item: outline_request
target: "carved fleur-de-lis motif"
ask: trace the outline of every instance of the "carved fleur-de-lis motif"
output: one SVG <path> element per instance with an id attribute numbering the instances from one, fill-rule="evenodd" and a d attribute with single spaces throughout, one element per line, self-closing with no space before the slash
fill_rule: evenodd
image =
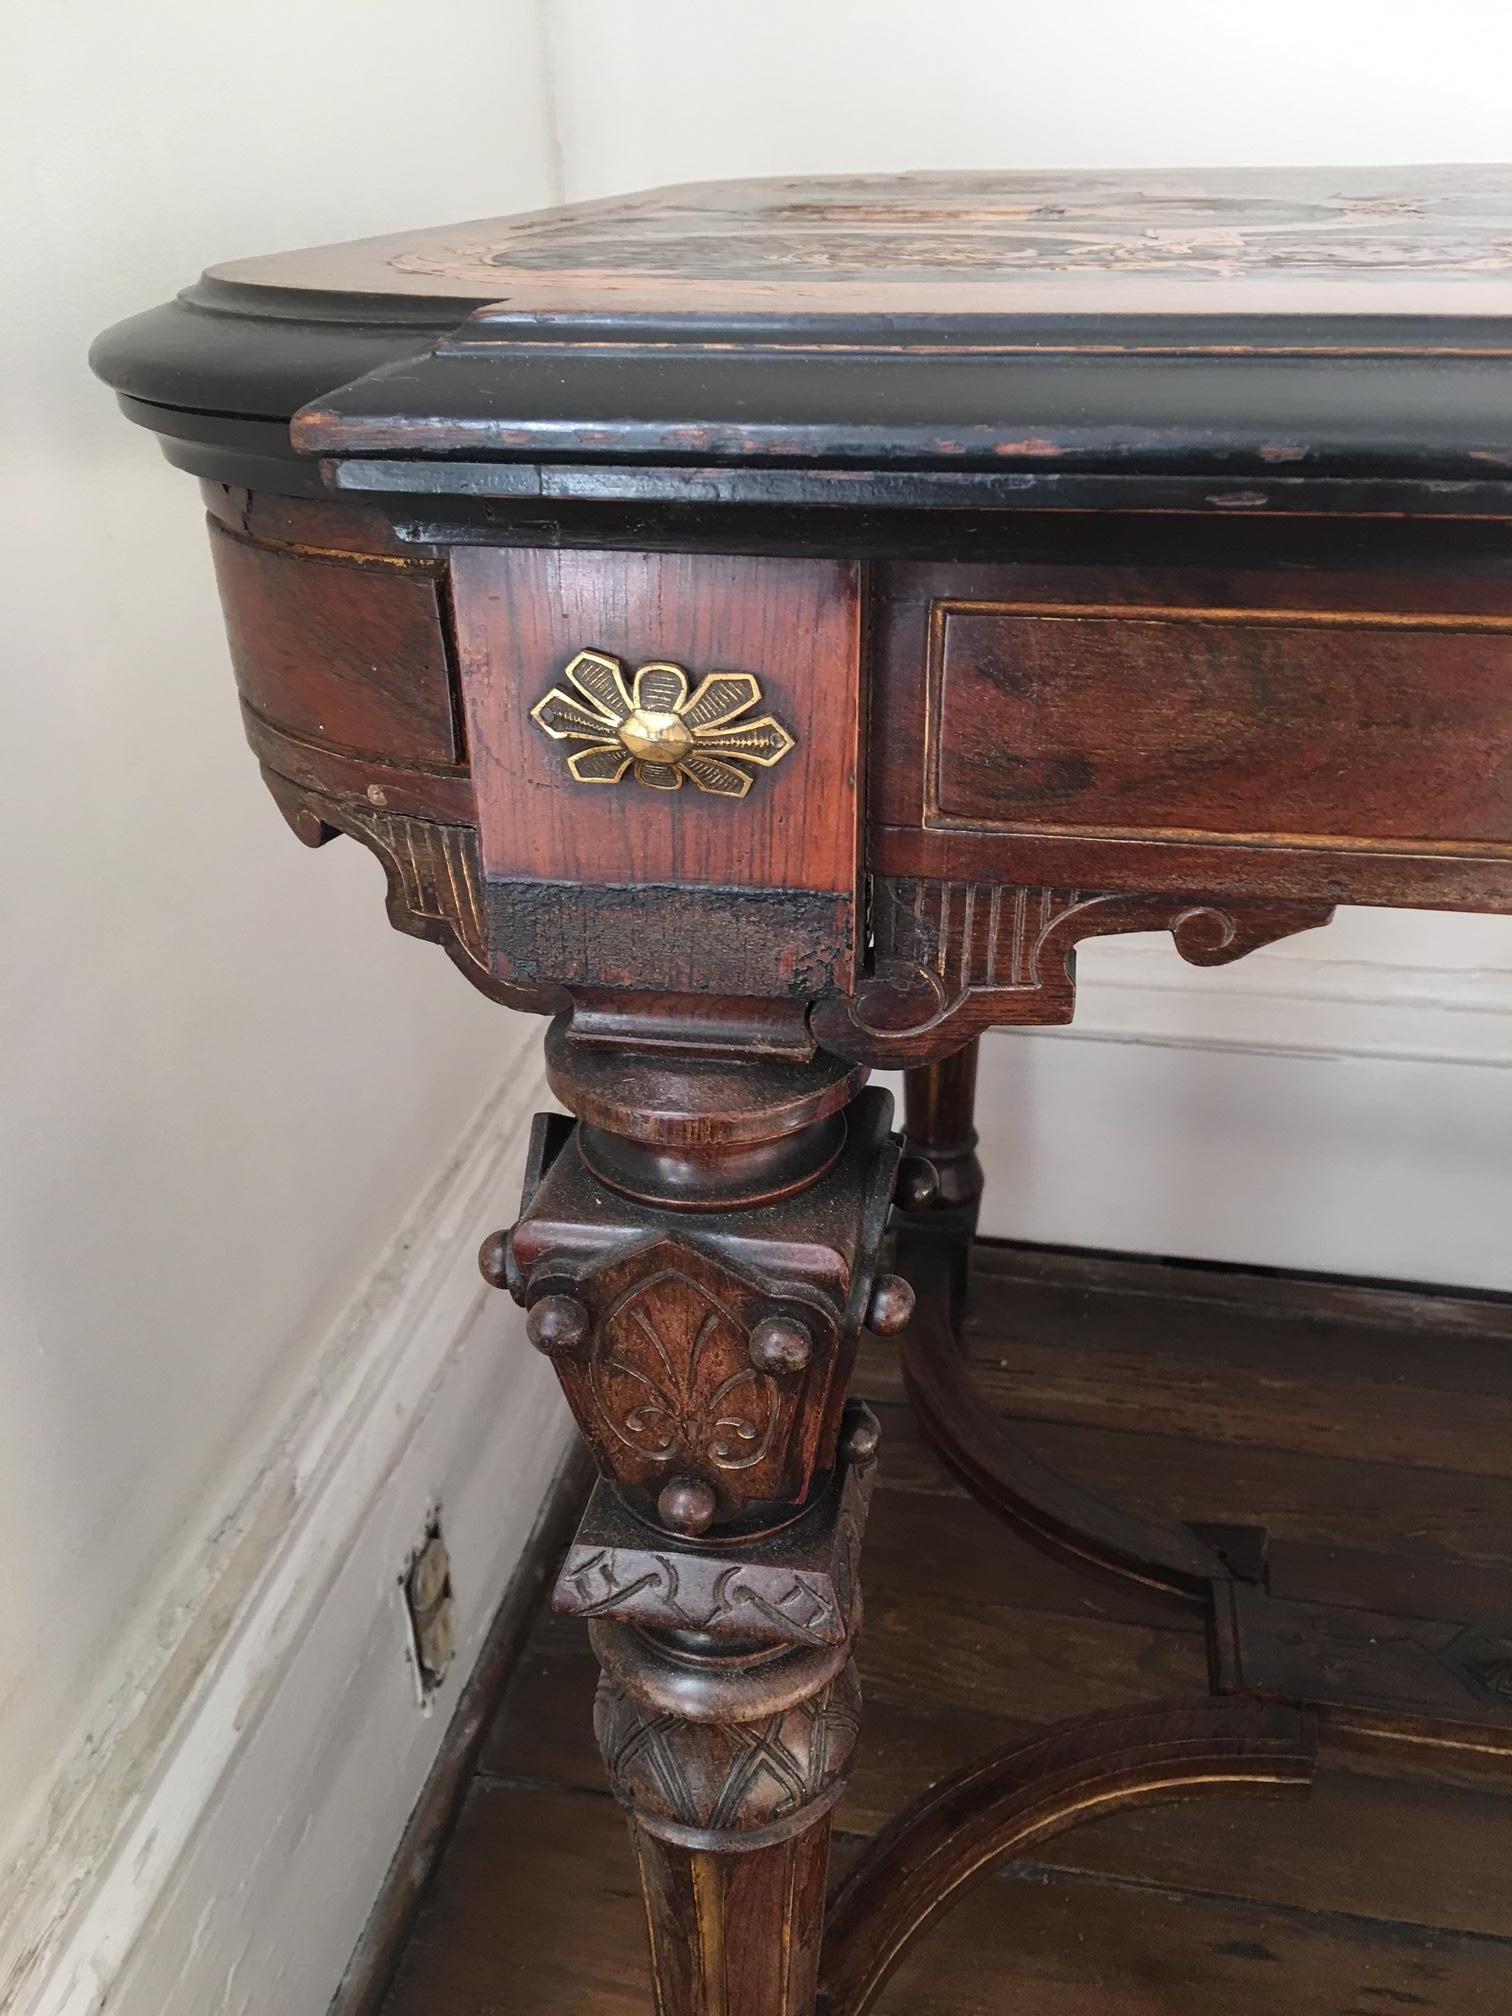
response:
<path id="1" fill-rule="evenodd" d="M 663 1272 L 637 1287 L 608 1314 L 595 1341 L 592 1378 L 596 1401 L 613 1433 L 641 1456 L 657 1463 L 677 1456 L 726 1471 L 746 1470 L 764 1460 L 779 1422 L 779 1396 L 773 1380 L 750 1365 L 748 1336 L 742 1326 L 697 1283 L 680 1274 Z"/>
<path id="2" fill-rule="evenodd" d="M 795 746 L 793 737 L 771 714 L 744 720 L 763 697 L 757 679 L 747 672 L 711 672 L 690 696 L 688 676 L 680 666 L 657 662 L 640 666 L 629 689 L 619 660 L 595 650 L 580 651 L 564 669 L 579 697 L 556 686 L 531 709 L 531 718 L 550 738 L 589 744 L 568 757 L 568 771 L 581 784 L 616 784 L 631 767 L 638 783 L 662 791 L 678 790 L 685 779 L 710 795 L 742 798 L 750 791 L 754 772 L 745 766 L 773 767 Z"/>

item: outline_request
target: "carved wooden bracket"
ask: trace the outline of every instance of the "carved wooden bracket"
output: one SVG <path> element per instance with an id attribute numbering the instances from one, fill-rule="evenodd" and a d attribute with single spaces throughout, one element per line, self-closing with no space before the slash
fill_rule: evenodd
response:
<path id="1" fill-rule="evenodd" d="M 877 1065 L 909 1066 L 946 1057 L 992 1025 L 1049 1026 L 1071 1021 L 1075 1002 L 1075 946 L 1091 936 L 1169 930 L 1182 957 L 1197 965 L 1224 965 L 1268 943 L 1329 922 L 1334 906 L 1314 903 L 1244 903 L 1197 895 L 1149 895 L 877 876 L 872 885 L 872 968 L 853 998 L 821 1001 L 810 1015 L 813 1032 L 824 1048 Z"/>
<path id="2" fill-rule="evenodd" d="M 527 1011 L 555 1012 L 562 999 L 552 990 L 524 988 L 495 980 L 488 969 L 476 830 L 470 825 L 447 823 L 339 800 L 293 782 L 264 764 L 261 774 L 291 830 L 308 846 L 319 847 L 342 833 L 357 840 L 381 861 L 387 880 L 386 908 L 389 922 L 397 931 L 441 945 L 465 977 L 492 1000 Z"/>

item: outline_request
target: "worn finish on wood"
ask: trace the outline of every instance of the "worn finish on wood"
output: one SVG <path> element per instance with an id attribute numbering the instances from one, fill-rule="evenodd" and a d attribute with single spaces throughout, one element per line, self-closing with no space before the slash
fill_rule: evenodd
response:
<path id="1" fill-rule="evenodd" d="M 837 563 L 678 556 L 508 552 L 469 547 L 453 556 L 452 576 L 494 967 L 500 979 L 803 998 L 850 984 L 858 945 L 860 684 L 856 572 Z M 732 689 L 752 681 L 794 745 L 748 797 L 582 786 L 567 774 L 561 748 L 543 735 L 531 711 L 587 651 L 632 667 L 670 663 L 685 670 L 696 688 L 720 673 Z M 618 705 L 618 682 L 601 669 L 606 707 Z"/>
<path id="2" fill-rule="evenodd" d="M 1437 358 L 1464 366 L 1506 342 L 1476 317 L 1506 314 L 1505 171 L 1285 172 L 1289 201 L 1269 174 L 888 177 L 707 185 L 582 206 L 566 212 L 224 267 L 209 282 L 218 301 L 313 280 L 410 294 L 493 300 L 425 358 L 385 366 L 300 415 L 294 438 L 308 451 L 506 454 L 615 448 L 624 456 L 781 457 L 816 461 L 1107 465 L 1138 446 L 1148 463 L 1198 461 L 1245 469 L 1344 459 L 1403 441 L 1403 406 L 1387 406 L 1392 354 L 1415 356 L 1419 402 L 1435 409 L 1439 473 L 1449 473 L 1462 377 L 1442 367 L 1430 401 L 1421 382 Z M 1385 372 L 1335 371 L 1334 404 L 1314 403 L 1316 378 L 1276 369 L 1280 358 L 1370 352 Z M 512 364 L 508 408 L 479 396 Z M 1499 434 L 1482 424 L 1475 445 L 1494 456 Z M 1457 343 L 1429 318 L 1453 308 Z M 619 339 L 607 361 L 583 353 L 612 335 Z M 1020 376 L 1033 357 L 1037 404 Z M 671 348 L 683 369 L 656 371 Z"/>
<path id="3" fill-rule="evenodd" d="M 1338 902 L 1512 910 L 1512 169 L 826 178 L 708 186 L 215 269 L 180 302 L 102 339 L 95 361 L 176 463 L 211 478 L 205 494 L 248 740 L 299 838 L 354 837 L 383 862 L 394 924 L 443 946 L 492 997 L 556 1016 L 550 1084 L 573 1117 L 542 1116 L 519 1223 L 484 1240 L 484 1277 L 524 1304 L 600 1467 L 563 1606 L 589 1616 L 603 1668 L 599 1732 L 633 1823 L 665 2016 L 808 2016 L 819 1945 L 829 1807 L 842 1794 L 852 1738 L 862 1472 L 875 1463 L 879 1423 L 845 1410 L 862 1329 L 904 1337 L 887 1373 L 901 1473 L 918 1481 L 921 1447 L 898 1404 L 905 1387 L 959 1477 L 1059 1562 L 1096 1568 L 1104 1612 L 1063 1620 L 1072 1667 L 1100 1646 L 1099 1699 L 1130 1708 L 1143 1691 L 1316 1700 L 1326 1728 L 1378 1762 L 1390 1744 L 1501 1768 L 1509 1670 L 1500 1586 L 1466 1548 L 1443 1575 L 1402 1579 L 1371 1545 L 1367 1495 L 1324 1536 L 1284 1530 L 1272 1503 L 1307 1450 L 1338 1446 L 1337 1395 L 1193 1374 L 1175 1325 L 1121 1344 L 1147 1423 L 1184 1452 L 1199 1429 L 1245 1510 L 1137 1492 L 1118 1504 L 1126 1418 L 1084 1333 L 975 1362 L 964 1305 L 981 1171 L 973 1155 L 971 1046 L 992 1025 L 1069 1019 L 1075 944 L 1106 931 L 1164 929 L 1187 959 L 1217 965 L 1325 920 Z M 1433 1467 L 1504 1407 L 1468 1376 L 1430 1401 L 1383 1386 L 1352 1420 L 1356 1455 L 1422 1472 L 1414 1490 L 1443 1519 Z M 879 1915 L 920 1923 L 1015 1824 L 972 1793 L 964 1841 L 935 1842 L 928 1805 L 864 1866 Z M 886 1644 L 884 1666 L 990 1717 L 1005 1679 L 971 1640 Z M 1107 1466 L 1065 1475 L 1044 1417 L 1075 1389 Z M 879 1063 L 907 1070 L 911 1154 L 901 1166 L 886 1100 L 860 1089 Z M 893 1951 L 886 1931 L 840 1928 L 851 1955 Z M 1057 1719 L 1067 1705 L 1051 1672 L 1026 1719 Z M 1234 1480 L 1283 1411 L 1291 1440 Z M 1028 1612 L 1054 1571 L 1015 1568 Z M 1088 1788 L 1101 1739 L 1076 1739 Z"/>
<path id="4" fill-rule="evenodd" d="M 704 185 L 216 267 L 175 302 L 117 327 L 96 344 L 94 365 L 182 465 L 261 488 L 315 488 L 315 471 L 292 455 L 288 422 L 300 407 L 299 446 L 340 457 L 331 481 L 371 492 L 505 493 L 530 507 L 544 497 L 694 498 L 702 516 L 763 499 L 823 516 L 842 509 L 1185 509 L 1216 516 L 1281 508 L 1508 514 L 1511 449 L 1501 392 L 1511 294 L 1505 253 L 1512 172 L 1482 165 L 1460 168 L 831 177 Z M 644 492 L 624 486 L 651 465 Z"/>

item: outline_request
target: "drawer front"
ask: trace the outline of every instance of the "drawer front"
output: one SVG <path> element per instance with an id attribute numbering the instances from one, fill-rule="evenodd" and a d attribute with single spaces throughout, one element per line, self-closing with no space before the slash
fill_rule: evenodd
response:
<path id="1" fill-rule="evenodd" d="M 931 618 L 932 769 L 930 821 L 1121 835 L 1483 846 L 1512 844 L 1512 617 L 1128 606 L 982 604 L 941 600 Z"/>
<path id="2" fill-rule="evenodd" d="M 899 563 L 879 571 L 873 599 L 870 817 L 873 866 L 884 874 L 939 882 L 1476 909 L 1512 909 L 1512 571 L 1491 528 L 1427 546 L 1410 527 L 1333 540 L 1373 559 L 1370 570 L 1322 567 L 1290 528 L 1227 529 L 1221 564 L 1206 564 L 1200 529 L 1144 528 L 1149 560 L 1108 566 L 1042 554 L 994 564 Z M 1099 534 L 1086 528 L 1052 535 L 1085 554 Z"/>
<path id="3" fill-rule="evenodd" d="M 437 565 L 354 552 L 315 554 L 293 543 L 283 546 L 246 539 L 212 522 L 212 544 L 233 665 L 242 697 L 265 721 L 315 743 L 406 763 L 453 764 L 460 758 L 456 703 L 448 663 Z"/>

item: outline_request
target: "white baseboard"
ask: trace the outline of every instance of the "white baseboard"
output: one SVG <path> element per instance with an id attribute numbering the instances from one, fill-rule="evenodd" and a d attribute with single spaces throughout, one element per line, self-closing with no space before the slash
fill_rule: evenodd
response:
<path id="1" fill-rule="evenodd" d="M 987 1181 L 983 1233 L 1040 1242 L 1512 1291 L 1512 1126 L 1511 1015 L 1494 1019 L 1437 1004 L 1426 1017 L 1388 1000 L 1335 1006 L 1297 991 L 1277 1008 L 1256 991 L 1227 1003 L 1206 992 L 1197 1001 L 1108 988 L 1094 1012 L 1061 1031 L 995 1032 L 983 1041 L 977 1112 Z"/>
<path id="2" fill-rule="evenodd" d="M 1327 928 L 1264 950 L 1231 967 L 1197 969 L 1184 963 L 1163 934 L 1096 941 L 1078 950 L 1078 999 L 1073 1031 L 1082 1038 L 1275 1053 L 1512 1066 L 1512 920 L 1465 918 L 1431 920 L 1476 930 L 1468 949 L 1481 951 L 1494 932 L 1500 963 L 1457 964 L 1342 955 L 1331 948 L 1335 935 L 1349 945 L 1349 932 L 1369 946 L 1380 920 L 1351 913 Z M 1464 930 L 1451 943 L 1464 946 Z"/>
<path id="3" fill-rule="evenodd" d="M 120 1655 L 111 1685 L 0 1901 L 0 2009 L 27 2016 L 320 2016 L 340 1980 L 474 1660 L 568 1445 L 567 1421 L 548 1364 L 526 1346 L 517 1310 L 479 1281 L 474 1256 L 480 1235 L 513 1215 L 530 1114 L 546 1100 L 536 1024 L 520 1022 L 507 1080 L 405 1226 L 363 1296 L 314 1355 L 300 1403 L 268 1451 L 255 1486 L 189 1555 Z M 457 1658 L 430 1704 L 422 1707 L 410 1660 L 400 1572 L 438 1504 L 453 1565 L 459 1629 Z"/>

